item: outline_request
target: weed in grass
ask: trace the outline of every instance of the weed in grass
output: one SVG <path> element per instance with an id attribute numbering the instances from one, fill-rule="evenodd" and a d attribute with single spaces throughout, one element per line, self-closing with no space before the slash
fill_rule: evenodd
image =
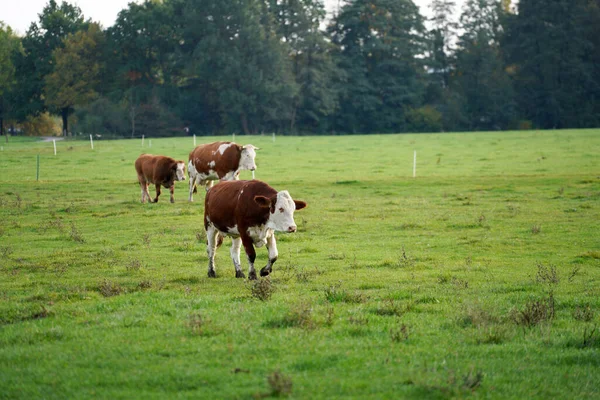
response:
<path id="1" fill-rule="evenodd" d="M 16 198 L 15 203 L 15 207 L 19 209 L 22 207 L 22 198 L 20 194 L 19 193 L 15 193 Z"/>
<path id="2" fill-rule="evenodd" d="M 353 325 L 362 326 L 366 326 L 370 323 L 369 322 L 368 318 L 365 317 L 360 315 L 354 316 L 356 315 L 350 315 L 348 318 L 348 322 Z"/>
<path id="3" fill-rule="evenodd" d="M 258 299 L 262 301 L 266 301 L 270 299 L 276 289 L 274 285 L 271 281 L 269 276 L 262 278 L 262 277 L 251 282 L 250 289 L 251 296 Z"/>
<path id="4" fill-rule="evenodd" d="M 333 324 L 335 320 L 335 311 L 333 307 L 332 306 L 328 306 L 326 310 L 325 322 L 325 326 L 331 327 Z"/>
<path id="5" fill-rule="evenodd" d="M 580 321 L 589 322 L 593 320 L 594 318 L 594 312 L 590 304 L 585 304 L 583 305 L 577 306 L 573 311 L 572 315 L 574 319 Z"/>
<path id="6" fill-rule="evenodd" d="M 551 285 L 555 285 L 559 283 L 560 279 L 558 275 L 556 267 L 552 265 L 546 266 L 541 263 L 538 263 L 537 266 L 536 280 L 538 283 L 542 283 Z"/>
<path id="7" fill-rule="evenodd" d="M 480 328 L 489 326 L 498 322 L 498 317 L 491 313 L 487 310 L 478 305 L 467 305 L 461 315 L 459 316 L 458 321 L 459 326 L 466 327 L 474 326 Z"/>
<path id="8" fill-rule="evenodd" d="M 290 395 L 292 391 L 293 384 L 291 378 L 283 374 L 279 371 L 275 371 L 268 376 L 267 381 L 271 391 L 270 396 L 277 397 L 286 397 Z"/>
<path id="9" fill-rule="evenodd" d="M 0 248 L 0 253 L 2 256 L 2 258 L 8 258 L 14 251 L 12 247 L 10 246 L 2 246 L 4 247 Z"/>
<path id="10" fill-rule="evenodd" d="M 378 315 L 385 316 L 402 316 L 412 308 L 412 306 L 410 303 L 404 306 L 404 307 L 400 304 L 394 301 L 394 299 L 385 299 L 382 304 L 381 304 L 375 309 L 374 313 Z"/>
<path id="11" fill-rule="evenodd" d="M 392 341 L 395 342 L 404 342 L 408 340 L 409 336 L 409 328 L 406 324 L 402 323 L 399 326 L 390 330 L 390 336 Z"/>
<path id="12" fill-rule="evenodd" d="M 587 251 L 579 256 L 579 257 L 584 258 L 596 259 L 596 260 L 600 259 L 600 251 Z"/>
<path id="13" fill-rule="evenodd" d="M 542 322 L 553 320 L 555 313 L 555 302 L 553 293 L 550 291 L 549 297 L 531 301 L 526 304 L 523 310 L 513 310 L 510 316 L 514 323 L 525 328 L 530 328 L 539 324 Z"/>
<path id="14" fill-rule="evenodd" d="M 272 328 L 282 328 L 295 327 L 310 330 L 315 329 L 317 325 L 313 317 L 312 305 L 305 303 L 299 303 L 292 308 L 288 313 L 281 318 L 268 321 L 266 325 Z"/>
<path id="15" fill-rule="evenodd" d="M 493 326 L 485 327 L 481 327 L 478 329 L 478 333 L 475 340 L 477 344 L 499 344 L 504 343 L 508 335 L 508 331 L 506 327 L 502 326 L 495 325 Z"/>
<path id="16" fill-rule="evenodd" d="M 142 238 L 143 242 L 147 249 L 149 249 L 151 244 L 151 238 L 150 234 L 144 234 Z"/>
<path id="17" fill-rule="evenodd" d="M 325 299 L 332 303 L 336 302 L 355 303 L 362 303 L 366 301 L 367 297 L 362 294 L 351 294 L 341 288 L 341 282 L 336 285 L 331 285 L 324 290 Z"/>
<path id="18" fill-rule="evenodd" d="M 126 270 L 129 271 L 134 271 L 136 272 L 143 268 L 143 264 L 141 260 L 137 259 L 131 259 L 126 266 Z"/>
<path id="19" fill-rule="evenodd" d="M 473 391 L 478 388 L 481 384 L 483 380 L 484 376 L 483 372 L 479 370 L 475 371 L 472 368 L 467 374 L 463 376 L 461 388 Z"/>
<path id="20" fill-rule="evenodd" d="M 70 238 L 74 241 L 80 243 L 85 243 L 85 240 L 77 228 L 74 222 L 72 222 L 71 225 Z"/>
<path id="21" fill-rule="evenodd" d="M 100 293 L 105 297 L 110 297 L 119 295 L 125 292 L 124 288 L 117 283 L 106 280 L 104 280 L 99 286 L 98 288 Z"/>
<path id="22" fill-rule="evenodd" d="M 480 216 L 478 218 L 478 224 L 481 226 L 483 226 L 486 221 L 486 218 L 484 214 L 480 214 Z"/>
<path id="23" fill-rule="evenodd" d="M 597 328 L 598 328 L 596 324 L 591 327 L 584 327 L 582 346 L 583 348 L 592 347 L 600 347 L 600 333 Z"/>
<path id="24" fill-rule="evenodd" d="M 535 235 L 540 233 L 541 231 L 541 225 L 537 224 L 534 224 L 531 228 L 531 233 Z"/>
<path id="25" fill-rule="evenodd" d="M 574 266 L 570 273 L 569 272 L 568 281 L 570 283 L 572 283 L 575 277 L 579 272 L 581 267 L 579 266 Z"/>
<path id="26" fill-rule="evenodd" d="M 206 334 L 207 325 L 211 322 L 208 318 L 202 316 L 202 314 L 198 312 L 189 315 L 187 325 L 190 330 L 191 334 L 198 336 L 202 336 Z"/>
<path id="27" fill-rule="evenodd" d="M 558 190 L 558 193 L 561 197 L 564 193 L 564 187 L 560 187 Z"/>
<path id="28" fill-rule="evenodd" d="M 148 280 L 145 280 L 138 283 L 137 288 L 141 290 L 150 289 L 152 286 L 152 282 Z"/>

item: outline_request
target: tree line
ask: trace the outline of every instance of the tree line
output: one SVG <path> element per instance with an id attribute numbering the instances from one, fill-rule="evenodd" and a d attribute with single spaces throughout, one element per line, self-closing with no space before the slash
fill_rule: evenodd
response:
<path id="1" fill-rule="evenodd" d="M 513 5 L 510 0 L 467 0 L 460 13 L 452 0 L 431 0 L 431 18 L 427 21 L 412 0 L 346 0 L 330 20 L 320 0 L 147 0 L 141 4 L 131 3 L 119 13 L 113 26 L 105 28 L 85 17 L 76 5 L 50 0 L 23 37 L 16 36 L 9 26 L 0 22 L 0 132 L 8 126 L 34 131 L 48 114 L 61 116 L 63 135 L 83 132 L 125 137 L 195 134 L 263 133 L 302 134 L 420 132 L 598 127 L 600 118 L 600 0 L 522 0 Z"/>

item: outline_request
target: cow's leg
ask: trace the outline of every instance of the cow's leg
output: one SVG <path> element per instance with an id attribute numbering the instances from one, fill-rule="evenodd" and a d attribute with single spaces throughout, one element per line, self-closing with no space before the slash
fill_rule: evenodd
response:
<path id="1" fill-rule="evenodd" d="M 170 185 L 169 191 L 170 189 L 170 202 L 173 203 L 174 203 L 174 183 L 171 187 Z"/>
<path id="2" fill-rule="evenodd" d="M 143 204 L 146 200 L 146 199 L 151 203 L 152 201 L 148 190 L 149 184 L 148 182 L 144 182 L 141 186 L 142 186 L 142 202 Z"/>
<path id="3" fill-rule="evenodd" d="M 140 185 L 141 193 L 141 203 L 144 203 L 146 198 L 145 195 L 147 184 L 140 179 L 139 181 Z"/>
<path id="4" fill-rule="evenodd" d="M 193 203 L 193 195 L 196 191 L 195 185 L 196 183 L 196 172 L 195 168 L 192 163 L 191 160 L 188 164 L 189 187 L 189 201 Z"/>
<path id="5" fill-rule="evenodd" d="M 231 256 L 236 272 L 236 278 L 246 278 L 242 271 L 241 267 L 240 254 L 240 250 L 242 243 L 241 238 L 233 238 L 230 252 Z"/>
<path id="6" fill-rule="evenodd" d="M 158 199 L 161 193 L 161 185 L 159 184 L 155 184 L 156 190 L 156 196 L 154 200 L 154 203 L 157 203 L 158 201 Z"/>
<path id="7" fill-rule="evenodd" d="M 255 272 L 254 264 L 256 257 L 256 253 L 254 248 L 252 239 L 246 235 L 241 236 L 242 243 L 246 252 L 249 264 L 249 272 L 248 279 L 253 280 L 257 279 L 256 270 Z"/>
<path id="8" fill-rule="evenodd" d="M 215 267 L 215 262 L 214 262 L 217 246 L 217 239 L 219 235 L 218 231 L 213 225 L 209 225 L 206 232 L 207 236 L 207 252 L 209 261 L 208 268 L 208 278 L 216 278 Z"/>
<path id="9" fill-rule="evenodd" d="M 268 276 L 272 271 L 272 267 L 278 257 L 278 252 L 276 244 L 276 241 L 274 233 L 271 233 L 271 235 L 267 237 L 266 245 L 268 250 L 268 257 L 269 257 L 267 265 L 261 269 L 260 274 L 262 276 Z"/>

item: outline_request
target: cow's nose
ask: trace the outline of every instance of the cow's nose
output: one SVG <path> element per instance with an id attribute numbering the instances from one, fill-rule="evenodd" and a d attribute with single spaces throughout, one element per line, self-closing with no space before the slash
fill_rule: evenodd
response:
<path id="1" fill-rule="evenodd" d="M 296 231 L 297 227 L 298 226 L 293 225 L 295 226 L 291 226 L 288 228 L 288 232 L 292 233 Z"/>

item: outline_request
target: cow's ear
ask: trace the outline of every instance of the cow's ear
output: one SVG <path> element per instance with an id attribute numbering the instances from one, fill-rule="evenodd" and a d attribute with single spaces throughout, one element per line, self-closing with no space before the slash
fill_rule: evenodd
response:
<path id="1" fill-rule="evenodd" d="M 265 208 L 269 208 L 271 205 L 271 200 L 267 197 L 258 195 L 254 197 L 254 201 L 261 207 Z"/>
<path id="2" fill-rule="evenodd" d="M 177 162 L 174 162 L 171 167 L 172 170 L 176 171 L 177 169 L 177 164 L 178 166 Z"/>
<path id="3" fill-rule="evenodd" d="M 307 203 L 303 201 L 298 200 L 294 200 L 295 205 L 295 209 L 298 210 L 305 208 L 307 205 Z"/>

